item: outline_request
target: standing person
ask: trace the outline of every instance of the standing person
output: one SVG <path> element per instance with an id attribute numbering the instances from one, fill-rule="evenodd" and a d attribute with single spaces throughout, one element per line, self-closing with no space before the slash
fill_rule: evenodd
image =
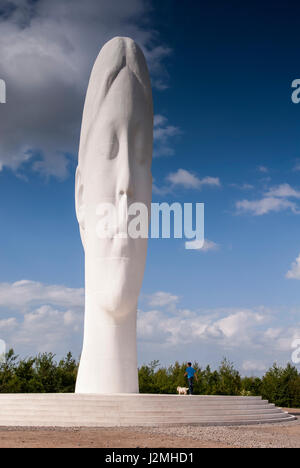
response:
<path id="1" fill-rule="evenodd" d="M 184 375 L 185 377 L 186 375 L 188 379 L 189 389 L 189 395 L 192 395 L 193 393 L 193 389 L 194 377 L 196 377 L 197 379 L 196 371 L 192 366 L 191 362 L 188 362 L 188 366 Z"/>

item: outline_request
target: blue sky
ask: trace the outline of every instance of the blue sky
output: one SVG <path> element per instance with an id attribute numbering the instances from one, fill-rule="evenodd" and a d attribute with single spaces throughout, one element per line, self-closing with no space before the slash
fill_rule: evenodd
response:
<path id="1" fill-rule="evenodd" d="M 157 359 L 166 364 L 179 360 L 194 360 L 215 366 L 225 356 L 230 357 L 244 374 L 261 373 L 275 361 L 283 364 L 290 360 L 293 339 L 300 338 L 299 301 L 300 255 L 300 150 L 300 105 L 291 103 L 292 81 L 299 77 L 299 6 L 291 2 L 252 2 L 246 5 L 234 1 L 207 3 L 169 0 L 148 2 L 136 0 L 110 2 L 69 0 L 4 1 L 0 2 L 0 76 L 7 84 L 7 103 L 0 105 L 1 140 L 0 153 L 0 337 L 22 355 L 51 350 L 59 356 L 70 350 L 78 357 L 81 348 L 83 307 L 83 255 L 74 208 L 74 179 L 83 102 L 92 64 L 103 44 L 113 36 L 126 35 L 136 40 L 144 50 L 152 77 L 155 117 L 153 173 L 155 187 L 152 201 L 204 202 L 206 246 L 203 250 L 185 250 L 184 240 L 150 240 L 144 281 L 139 306 L 139 363 Z M 207 177 L 213 178 L 214 183 L 204 183 Z"/>

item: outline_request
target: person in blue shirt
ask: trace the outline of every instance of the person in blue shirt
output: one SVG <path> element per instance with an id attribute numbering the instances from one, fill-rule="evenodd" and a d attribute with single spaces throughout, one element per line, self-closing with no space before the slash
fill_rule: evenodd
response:
<path id="1" fill-rule="evenodd" d="M 191 362 L 188 362 L 188 366 L 184 375 L 185 377 L 186 375 L 188 379 L 189 389 L 189 395 L 191 395 L 193 394 L 193 390 L 194 376 L 197 379 L 196 371 L 192 366 Z"/>

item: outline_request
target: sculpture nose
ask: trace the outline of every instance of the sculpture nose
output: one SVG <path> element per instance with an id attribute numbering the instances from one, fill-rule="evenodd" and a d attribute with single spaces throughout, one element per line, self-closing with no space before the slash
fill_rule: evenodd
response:
<path id="1" fill-rule="evenodd" d="M 121 196 L 126 195 L 128 199 L 133 197 L 133 192 L 130 186 L 129 188 L 125 189 L 126 190 L 122 189 L 119 192 L 120 197 Z"/>
<path id="2" fill-rule="evenodd" d="M 120 166 L 120 171 L 121 175 L 119 188 L 118 192 L 120 197 L 121 196 L 126 195 L 128 199 L 132 199 L 134 194 L 133 181 L 132 174 L 132 170 L 130 166 L 130 162 L 129 153 L 127 149 L 123 154 L 121 168 Z"/>

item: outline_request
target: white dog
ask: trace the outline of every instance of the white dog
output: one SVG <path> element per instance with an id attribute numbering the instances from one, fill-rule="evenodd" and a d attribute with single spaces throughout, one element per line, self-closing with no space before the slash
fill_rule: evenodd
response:
<path id="1" fill-rule="evenodd" d="M 190 388 L 184 387 L 182 387 L 178 386 L 177 389 L 178 394 L 181 395 L 187 395 L 187 393 L 189 389 Z"/>

